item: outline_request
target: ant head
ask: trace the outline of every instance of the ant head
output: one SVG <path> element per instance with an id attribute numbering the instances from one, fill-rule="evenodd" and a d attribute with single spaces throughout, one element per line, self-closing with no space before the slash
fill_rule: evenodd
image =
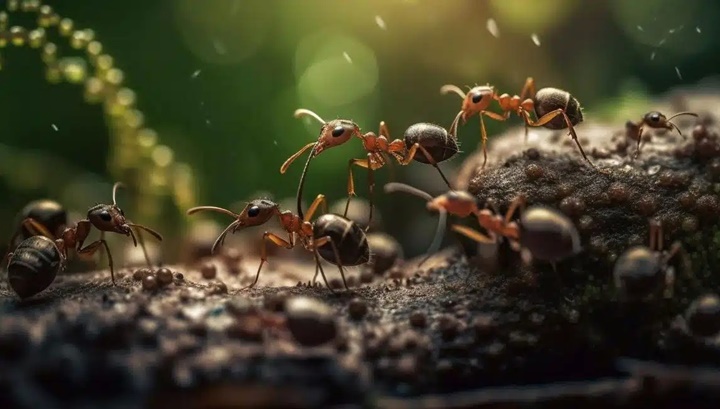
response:
<path id="1" fill-rule="evenodd" d="M 316 155 L 329 148 L 343 144 L 349 140 L 354 135 L 360 135 L 360 129 L 358 125 L 352 121 L 340 119 L 336 119 L 328 122 L 322 126 L 319 138 L 314 150 L 313 154 Z"/>
<path id="2" fill-rule="evenodd" d="M 656 128 L 673 129 L 665 115 L 658 111 L 652 111 L 647 113 L 643 117 L 643 122 L 648 126 L 652 128 Z"/>
<path id="3" fill-rule="evenodd" d="M 87 218 L 95 228 L 101 231 L 112 232 L 122 234 L 128 236 L 132 235 L 132 231 L 126 220 L 123 210 L 117 206 L 116 196 L 118 188 L 125 186 L 120 182 L 116 182 L 113 186 L 112 191 L 112 205 L 103 204 L 99 204 L 93 207 L 88 210 Z"/>
<path id="4" fill-rule="evenodd" d="M 99 204 L 88 209 L 87 218 L 94 227 L 101 231 L 112 232 L 122 234 L 129 236 L 131 234 L 129 225 L 127 223 L 123 210 L 119 208 L 116 204 L 109 205 L 105 204 Z"/>
<path id="5" fill-rule="evenodd" d="M 462 109 L 465 119 L 470 116 L 478 113 L 488 108 L 493 99 L 494 92 L 494 88 L 486 85 L 487 86 L 477 86 L 470 89 L 467 93 L 463 102 Z"/>
<path id="6" fill-rule="evenodd" d="M 239 222 L 237 226 L 234 230 L 241 227 L 257 226 L 266 223 L 274 215 L 279 213 L 279 205 L 271 200 L 263 199 L 257 199 L 249 202 L 238 216 L 238 220 Z"/>
<path id="7" fill-rule="evenodd" d="M 433 199 L 427 203 L 427 208 L 430 210 L 438 211 L 442 209 L 453 215 L 461 217 L 466 217 L 477 211 L 477 203 L 475 197 L 469 193 L 464 191 L 451 191 Z"/>

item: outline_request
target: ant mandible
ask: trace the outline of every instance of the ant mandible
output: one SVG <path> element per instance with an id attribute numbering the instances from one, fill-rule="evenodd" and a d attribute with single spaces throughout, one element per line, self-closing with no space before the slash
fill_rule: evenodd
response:
<path id="1" fill-rule="evenodd" d="M 498 121 L 506 121 L 513 111 L 525 121 L 525 141 L 528 136 L 528 127 L 544 127 L 550 129 L 567 129 L 578 147 L 584 159 L 594 167 L 588 158 L 579 142 L 574 126 L 583 121 L 583 115 L 578 100 L 566 91 L 554 88 L 542 88 L 536 92 L 534 78 L 528 77 L 519 96 L 515 95 L 503 94 L 498 96 L 492 85 L 476 86 L 470 89 L 468 93 L 463 92 L 459 87 L 449 84 L 442 86 L 440 90 L 441 94 L 454 93 L 461 97 L 463 101 L 460 112 L 456 116 L 450 129 L 457 130 L 457 124 L 461 118 L 464 124 L 472 115 L 479 114 L 484 159 L 483 164 L 483 169 L 487 161 L 487 132 L 484 124 L 483 115 Z M 498 101 L 503 114 L 487 111 L 493 100 Z M 530 112 L 535 112 L 538 118 L 537 122 L 532 120 Z"/>
<path id="2" fill-rule="evenodd" d="M 296 215 L 289 211 L 281 211 L 277 203 L 266 199 L 259 199 L 249 202 L 239 214 L 223 208 L 212 206 L 201 206 L 192 208 L 187 211 L 188 216 L 203 211 L 218 212 L 232 217 L 236 219 L 224 229 L 213 244 L 212 250 L 213 254 L 218 246 L 223 245 L 226 235 L 235 233 L 239 228 L 262 225 L 272 218 L 277 217 L 284 230 L 288 233 L 288 240 L 266 230 L 262 235 L 261 261 L 253 282 L 242 290 L 254 287 L 258 280 L 262 267 L 267 261 L 267 245 L 268 241 L 278 246 L 288 249 L 294 248 L 298 239 L 305 249 L 313 253 L 316 263 L 315 279 L 319 272 L 328 288 L 332 291 L 320 262 L 320 257 L 338 266 L 344 286 L 348 289 L 342 266 L 354 266 L 366 263 L 369 259 L 370 253 L 365 232 L 358 225 L 346 218 L 333 214 L 323 214 L 313 224 L 309 221 L 321 206 L 324 212 L 328 210 L 324 195 L 320 194 L 313 202 L 304 218 Z"/>
<path id="3" fill-rule="evenodd" d="M 698 114 L 691 112 L 680 112 L 668 117 L 658 111 L 651 111 L 642 116 L 642 117 L 638 122 L 628 121 L 626 124 L 626 129 L 628 137 L 637 141 L 637 147 L 632 159 L 636 159 L 640 154 L 642 135 L 645 127 L 656 129 L 677 130 L 680 135 L 683 139 L 687 139 L 678 126 L 671 121 L 673 118 L 684 115 L 698 117 Z"/>
<path id="4" fill-rule="evenodd" d="M 31 232 L 36 232 L 53 240 L 61 256 L 62 264 L 66 263 L 69 249 L 75 249 L 76 253 L 91 256 L 102 246 L 104 246 L 108 259 L 112 283 L 115 285 L 113 259 L 103 235 L 106 232 L 121 234 L 132 237 L 134 245 L 137 246 L 138 242 L 132 228 L 140 229 L 149 233 L 160 242 L 163 236 L 153 230 L 145 226 L 129 222 L 125 217 L 123 210 L 117 206 L 116 197 L 117 188 L 124 186 L 121 182 L 116 182 L 112 189 L 113 205 L 103 204 L 95 205 L 88 210 L 86 219 L 81 220 L 73 226 L 65 228 L 58 238 L 41 223 L 32 218 L 23 219 L 21 226 Z M 93 226 L 101 232 L 101 238 L 84 246 Z M 138 237 L 146 259 L 150 263 L 140 232 L 138 232 Z"/>
<path id="5" fill-rule="evenodd" d="M 316 142 L 309 143 L 285 161 L 279 171 L 284 174 L 292 162 L 308 150 L 312 148 L 301 175 L 297 193 L 297 213 L 302 219 L 303 215 L 301 207 L 303 187 L 310 161 L 326 149 L 343 144 L 353 136 L 360 138 L 368 157 L 360 159 L 350 159 L 348 165 L 348 195 L 344 215 L 347 215 L 352 197 L 356 195 L 352 167 L 357 166 L 368 169 L 370 213 L 366 229 L 368 229 L 373 215 L 374 171 L 391 162 L 390 155 L 401 165 L 409 165 L 420 151 L 428 163 L 435 167 L 447 185 L 451 185 L 437 164 L 439 162 L 424 146 L 417 142 L 410 144 L 400 139 L 390 140 L 389 131 L 384 121 L 380 122 L 379 135 L 372 132 L 362 133 L 358 125 L 353 121 L 338 119 L 327 122 L 314 112 L 307 109 L 297 109 L 294 114 L 296 118 L 310 116 L 322 124 L 320 134 Z M 451 137 L 441 141 L 429 141 L 427 143 L 451 145 L 447 149 L 457 151 L 457 147 Z M 441 135 L 435 131 L 432 135 Z"/>

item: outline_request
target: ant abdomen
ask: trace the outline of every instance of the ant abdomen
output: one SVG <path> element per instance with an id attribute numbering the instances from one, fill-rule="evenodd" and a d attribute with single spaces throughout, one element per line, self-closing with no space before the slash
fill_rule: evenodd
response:
<path id="1" fill-rule="evenodd" d="M 534 258 L 542 261 L 557 262 L 580 252 L 581 248 L 579 233 L 571 220 L 557 210 L 541 206 L 535 206 L 527 209 L 520 218 L 521 229 L 520 240 L 521 247 L 528 249 Z"/>
<path id="2" fill-rule="evenodd" d="M 568 92 L 560 89 L 547 87 L 538 90 L 533 99 L 534 103 L 534 109 L 537 117 L 540 118 L 549 113 L 558 109 L 562 109 L 566 114 L 572 125 L 576 125 L 583 121 L 583 116 L 579 101 Z M 544 125 L 543 126 L 548 129 L 558 130 L 567 128 L 567 125 L 562 115 L 558 115 Z"/>
<path id="3" fill-rule="evenodd" d="M 43 236 L 33 236 L 21 242 L 12 254 L 7 267 L 9 285 L 20 298 L 28 298 L 46 289 L 54 280 L 60 268 L 62 257 L 60 252 L 53 240 Z"/>
<path id="4" fill-rule="evenodd" d="M 325 214 L 316 219 L 313 226 L 313 234 L 315 241 L 324 237 L 329 237 L 338 252 L 339 260 L 342 266 L 355 266 L 364 264 L 368 262 L 370 257 L 370 252 L 365 231 L 355 223 L 348 219 L 336 214 Z M 321 257 L 334 264 L 338 265 L 338 259 L 333 248 L 332 244 L 329 242 L 318 247 L 317 250 Z"/>
<path id="5" fill-rule="evenodd" d="M 38 233 L 30 232 L 26 227 L 22 225 L 23 221 L 29 218 L 32 219 L 47 229 L 47 231 L 57 236 L 61 233 L 68 224 L 67 211 L 61 204 L 55 201 L 46 199 L 42 199 L 33 201 L 27 204 L 16 217 L 15 225 L 21 229 L 21 233 L 12 245 L 17 245 L 24 240 L 33 236 Z"/>
<path id="6" fill-rule="evenodd" d="M 438 125 L 430 123 L 416 123 L 407 128 L 404 134 L 404 141 L 407 149 L 409 149 L 416 143 L 425 148 L 436 163 L 442 162 L 452 157 L 457 154 L 459 149 L 456 139 L 450 135 L 446 129 Z M 414 160 L 426 164 L 430 163 L 424 154 L 418 154 L 414 156 Z"/>

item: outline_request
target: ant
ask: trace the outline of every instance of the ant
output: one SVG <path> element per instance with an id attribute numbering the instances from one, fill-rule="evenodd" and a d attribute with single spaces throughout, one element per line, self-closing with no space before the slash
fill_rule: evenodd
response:
<path id="1" fill-rule="evenodd" d="M 555 130 L 568 128 L 570 135 L 577 145 L 583 157 L 590 165 L 594 166 L 587 157 L 578 139 L 574 126 L 583 121 L 583 114 L 578 100 L 568 92 L 557 88 L 542 88 L 536 92 L 534 78 L 528 77 L 519 96 L 515 95 L 503 94 L 498 96 L 493 86 L 475 86 L 465 93 L 456 85 L 448 84 L 442 86 L 440 90 L 441 94 L 454 93 L 461 97 L 463 101 L 460 111 L 455 118 L 450 130 L 456 130 L 460 119 L 465 123 L 472 115 L 479 114 L 484 159 L 483 164 L 483 169 L 487 161 L 487 132 L 484 124 L 483 115 L 498 121 L 506 121 L 513 111 L 525 121 L 525 142 L 528 136 L 528 127 L 543 127 Z M 487 110 L 493 100 L 498 101 L 503 114 L 496 113 Z M 537 122 L 532 120 L 530 113 L 534 111 L 538 118 Z"/>
<path id="2" fill-rule="evenodd" d="M 446 213 L 463 218 L 471 216 L 475 216 L 480 226 L 487 231 L 487 235 L 469 227 L 460 225 L 453 225 L 452 230 L 480 243 L 496 244 L 501 236 L 508 239 L 514 251 L 527 250 L 533 258 L 553 263 L 580 252 L 580 240 L 578 231 L 569 219 L 558 211 L 542 206 L 533 206 L 525 209 L 526 199 L 520 194 L 510 204 L 504 217 L 494 205 L 492 210 L 488 208 L 479 208 L 476 198 L 467 191 L 450 191 L 434 198 L 428 194 L 414 187 L 400 183 L 387 183 L 384 188 L 387 193 L 401 191 L 426 199 L 428 210 L 438 211 L 442 218 Z M 439 246 L 442 229 L 439 227 L 431 247 L 436 251 Z M 513 216 L 519 209 L 522 214 L 519 222 L 513 221 Z"/>
<path id="3" fill-rule="evenodd" d="M 642 116 L 642 117 L 638 122 L 628 121 L 626 125 L 627 136 L 632 139 L 637 141 L 637 148 L 632 159 L 636 159 L 640 154 L 642 135 L 645 127 L 656 129 L 677 130 L 680 135 L 683 139 L 687 139 L 678 126 L 671 121 L 673 118 L 684 115 L 698 117 L 698 114 L 691 112 L 680 112 L 668 117 L 658 111 L 651 111 Z"/>
<path id="4" fill-rule="evenodd" d="M 619 257 L 615 265 L 613 274 L 616 287 L 626 296 L 630 298 L 644 298 L 656 292 L 659 288 L 663 288 L 665 298 L 672 298 L 675 276 L 674 269 L 668 264 L 682 249 L 681 243 L 677 241 L 672 244 L 669 249 L 665 250 L 662 224 L 656 220 L 650 220 L 649 246 L 635 246 L 628 249 Z M 685 264 L 684 270 L 689 273 L 689 266 Z"/>
<path id="5" fill-rule="evenodd" d="M 356 166 L 368 169 L 368 176 L 370 209 L 367 230 L 372 220 L 373 210 L 372 198 L 374 190 L 374 171 L 392 163 L 392 157 L 401 165 L 407 165 L 414 159 L 434 166 L 447 185 L 452 186 L 437 164 L 458 152 L 457 144 L 444 128 L 429 123 L 420 128 L 408 128 L 411 132 L 406 132 L 404 140 L 396 139 L 391 141 L 388 128 L 384 121 L 380 122 L 378 135 L 373 132 L 362 133 L 358 125 L 353 121 L 338 119 L 327 122 L 314 112 L 307 109 L 297 109 L 294 114 L 296 118 L 310 116 L 322 124 L 319 137 L 316 142 L 308 143 L 284 162 L 279 171 L 284 174 L 292 162 L 308 150 L 312 148 L 302 172 L 297 194 L 297 210 L 299 217 L 303 217 L 301 202 L 304 183 L 310 161 L 326 149 L 346 143 L 353 136 L 360 138 L 367 153 L 367 158 L 350 159 L 348 163 L 348 197 L 343 217 L 347 215 L 351 199 L 355 195 L 355 186 L 352 168 Z M 423 155 L 416 155 L 419 151 Z"/>
<path id="6" fill-rule="evenodd" d="M 320 261 L 320 257 L 338 266 L 345 289 L 348 289 L 342 266 L 354 266 L 363 264 L 369 261 L 370 251 L 364 230 L 347 218 L 334 214 L 324 214 L 311 223 L 310 220 L 320 206 L 327 212 L 327 205 L 324 195 L 320 194 L 312 203 L 304 217 L 298 216 L 289 211 L 281 211 L 278 204 L 268 199 L 257 199 L 249 202 L 239 214 L 223 208 L 212 206 L 200 206 L 189 209 L 186 214 L 191 215 L 205 210 L 224 214 L 236 219 L 228 225 L 217 238 L 212 248 L 212 253 L 223 244 L 226 236 L 235 233 L 239 228 L 262 225 L 272 218 L 277 217 L 284 230 L 288 233 L 288 240 L 266 230 L 262 237 L 261 260 L 254 281 L 244 289 L 252 288 L 257 283 L 262 267 L 267 261 L 267 245 L 268 241 L 278 246 L 288 249 L 294 248 L 298 240 L 303 247 L 314 254 L 316 265 L 315 279 L 319 272 L 329 289 L 334 292 L 328 283 Z"/>
<path id="7" fill-rule="evenodd" d="M 68 223 L 67 211 L 61 204 L 55 201 L 47 199 L 43 199 L 30 202 L 22 209 L 16 218 L 15 224 L 18 228 L 10 239 L 9 244 L 10 248 L 14 248 L 27 238 L 37 235 L 43 235 L 50 238 L 59 236 L 66 227 Z M 43 228 L 40 230 L 35 229 L 31 226 L 23 226 L 22 221 L 29 218 L 33 219 Z"/>
<path id="8" fill-rule="evenodd" d="M 116 205 L 116 191 L 122 184 L 118 182 L 113 185 L 112 195 L 113 205 L 101 204 L 95 205 L 88 210 L 87 218 L 70 227 L 66 227 L 58 237 L 39 221 L 31 217 L 24 219 L 16 235 L 21 234 L 22 230 L 41 233 L 23 240 L 12 252 L 8 252 L 8 275 L 11 286 L 21 298 L 27 298 L 47 288 L 52 282 L 58 272 L 66 267 L 69 249 L 74 249 L 77 255 L 91 256 L 103 245 L 108 257 L 112 283 L 115 285 L 113 260 L 106 241 L 103 237 L 86 245 L 84 243 L 93 227 L 101 231 L 122 234 L 132 237 L 134 245 L 137 246 L 138 242 L 132 228 L 144 230 L 161 242 L 162 235 L 145 226 L 128 222 L 122 210 Z M 138 232 L 143 252 L 145 249 L 140 232 Z"/>

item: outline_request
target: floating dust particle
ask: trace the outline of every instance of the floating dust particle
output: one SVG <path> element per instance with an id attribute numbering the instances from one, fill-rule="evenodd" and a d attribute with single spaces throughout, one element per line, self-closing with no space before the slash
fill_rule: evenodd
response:
<path id="1" fill-rule="evenodd" d="M 656 52 L 654 51 L 653 51 L 650 56 L 650 59 L 651 61 L 654 60 L 655 56 L 656 56 Z"/>
<path id="2" fill-rule="evenodd" d="M 701 33 L 701 29 L 698 25 L 695 29 L 697 33 Z"/>
<path id="3" fill-rule="evenodd" d="M 225 46 L 221 41 L 217 39 L 213 39 L 212 42 L 214 48 L 217 53 L 221 55 L 225 55 L 227 51 Z"/>
<path id="4" fill-rule="evenodd" d="M 636 26 L 639 31 L 644 31 L 642 26 L 638 25 Z"/>
<path id="5" fill-rule="evenodd" d="M 347 52 L 343 52 L 343 55 L 345 59 L 348 63 L 352 64 L 352 62 L 353 62 L 351 58 Z"/>
<path id="6" fill-rule="evenodd" d="M 205 120 L 207 126 L 210 126 L 211 125 L 211 121 L 208 119 Z"/>
<path id="7" fill-rule="evenodd" d="M 197 69 L 199 70 L 194 71 L 191 76 L 191 78 L 196 78 L 200 75 L 201 71 L 201 70 Z"/>
<path id="8" fill-rule="evenodd" d="M 381 16 L 377 15 L 375 17 L 375 22 L 380 29 L 385 30 L 387 29 L 386 25 L 384 21 Z"/>
<path id="9" fill-rule="evenodd" d="M 273 143 L 276 147 L 278 144 L 277 140 L 273 140 Z"/>
<path id="10" fill-rule="evenodd" d="M 658 42 L 658 47 L 663 45 L 667 40 L 668 39 L 665 38 L 661 39 L 659 43 Z"/>
<path id="11" fill-rule="evenodd" d="M 682 77 L 679 69 L 676 65 L 675 70 L 679 79 L 682 80 Z"/>
<path id="12" fill-rule="evenodd" d="M 54 131 L 58 131 L 59 129 L 56 124 L 52 123 L 54 124 L 51 124 L 51 126 Z"/>
<path id="13" fill-rule="evenodd" d="M 499 30 L 496 21 L 491 18 L 487 20 L 486 25 L 487 29 L 490 33 L 492 35 L 496 38 L 499 38 L 500 36 Z"/>
<path id="14" fill-rule="evenodd" d="M 537 34 L 533 33 L 531 36 L 532 41 L 533 41 L 536 46 L 540 46 L 541 44 L 541 42 L 539 37 Z"/>

